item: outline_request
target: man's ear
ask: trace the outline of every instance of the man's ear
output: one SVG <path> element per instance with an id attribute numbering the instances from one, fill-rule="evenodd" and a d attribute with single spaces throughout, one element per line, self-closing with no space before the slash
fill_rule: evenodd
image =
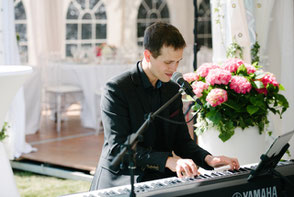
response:
<path id="1" fill-rule="evenodd" d="M 144 52 L 144 57 L 147 62 L 150 62 L 151 54 L 151 52 L 149 50 L 145 49 Z"/>

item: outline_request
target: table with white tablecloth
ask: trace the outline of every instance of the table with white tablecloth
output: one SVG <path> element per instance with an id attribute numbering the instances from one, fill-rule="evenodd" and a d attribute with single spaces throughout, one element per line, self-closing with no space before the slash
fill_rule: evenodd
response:
<path id="1" fill-rule="evenodd" d="M 97 116 L 99 116 L 98 110 L 100 110 L 100 102 L 96 96 L 95 96 L 97 92 L 102 91 L 102 88 L 107 81 L 111 78 L 127 70 L 136 64 L 113 64 L 109 63 L 101 64 L 82 64 L 71 62 L 50 62 L 44 70 L 43 75 L 44 87 L 52 85 L 59 85 L 68 84 L 77 86 L 81 88 L 83 92 L 82 106 L 82 110 L 81 117 L 83 126 L 87 128 L 96 128 L 97 120 Z"/>

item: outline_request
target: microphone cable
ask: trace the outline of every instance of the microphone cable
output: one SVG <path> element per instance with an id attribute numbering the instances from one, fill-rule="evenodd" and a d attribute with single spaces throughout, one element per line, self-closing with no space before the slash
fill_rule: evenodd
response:
<path id="1" fill-rule="evenodd" d="M 172 120 L 169 119 L 161 116 L 160 115 L 156 115 L 155 117 L 159 118 L 167 122 L 174 124 L 182 125 L 186 124 L 190 122 L 195 118 L 198 113 L 202 108 L 202 106 L 200 106 L 200 107 L 195 113 L 191 119 L 186 122 L 185 120 L 185 122 L 181 122 Z M 193 105 L 190 105 L 188 111 L 190 111 L 190 110 Z"/>

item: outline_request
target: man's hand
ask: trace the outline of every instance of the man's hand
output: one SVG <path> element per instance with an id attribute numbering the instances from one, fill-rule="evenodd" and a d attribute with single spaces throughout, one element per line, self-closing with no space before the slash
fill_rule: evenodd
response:
<path id="1" fill-rule="evenodd" d="M 238 169 L 240 168 L 240 166 L 237 158 L 232 158 L 224 156 L 217 156 L 207 155 L 205 158 L 206 163 L 210 166 L 216 168 L 214 167 L 219 167 L 229 165 L 231 170 Z"/>
<path id="2" fill-rule="evenodd" d="M 171 171 L 176 172 L 178 177 L 180 178 L 185 177 L 193 177 L 199 175 L 198 169 L 195 163 L 190 159 L 183 159 L 177 156 L 172 156 L 174 157 L 168 157 L 166 164 L 166 167 L 170 169 Z"/>

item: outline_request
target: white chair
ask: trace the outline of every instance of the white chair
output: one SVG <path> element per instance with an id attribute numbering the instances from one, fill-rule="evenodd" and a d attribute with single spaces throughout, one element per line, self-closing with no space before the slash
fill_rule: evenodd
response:
<path id="1" fill-rule="evenodd" d="M 56 107 L 54 110 L 56 112 L 57 128 L 57 132 L 60 133 L 61 127 L 62 109 L 62 99 L 64 99 L 66 95 L 71 94 L 77 94 L 75 93 L 81 94 L 83 93 L 81 88 L 77 86 L 71 85 L 58 85 L 54 86 L 49 86 L 45 87 L 45 91 L 46 95 L 45 96 L 47 100 L 49 97 L 47 94 L 49 93 L 54 95 L 56 99 L 55 101 Z M 51 102 L 47 101 L 47 105 L 48 104 Z"/>

